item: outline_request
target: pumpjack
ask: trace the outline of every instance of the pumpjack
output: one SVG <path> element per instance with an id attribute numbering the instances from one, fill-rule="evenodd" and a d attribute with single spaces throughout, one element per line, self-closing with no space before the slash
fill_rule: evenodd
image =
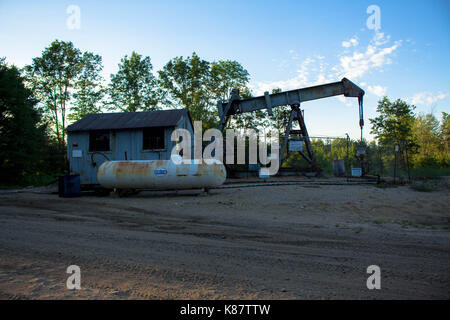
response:
<path id="1" fill-rule="evenodd" d="M 364 122 L 363 115 L 363 102 L 364 90 L 359 87 L 348 79 L 344 78 L 341 81 L 320 85 L 270 94 L 266 92 L 261 96 L 245 99 L 241 99 L 238 89 L 233 89 L 227 102 L 218 101 L 217 105 L 220 118 L 218 129 L 223 132 L 231 116 L 244 113 L 267 109 L 269 115 L 273 115 L 273 108 L 284 106 L 290 106 L 291 109 L 284 136 L 282 136 L 282 146 L 280 150 L 280 167 L 293 152 L 299 152 L 308 163 L 314 171 L 320 170 L 317 165 L 315 156 L 304 120 L 304 116 L 300 106 L 303 102 L 341 95 L 348 97 L 357 97 L 359 110 L 359 124 L 361 131 L 361 142 L 363 131 Z M 289 147 L 285 155 L 286 149 L 290 140 L 299 140 L 304 142 L 306 150 L 289 151 Z M 298 120 L 299 130 L 293 130 L 293 122 Z"/>

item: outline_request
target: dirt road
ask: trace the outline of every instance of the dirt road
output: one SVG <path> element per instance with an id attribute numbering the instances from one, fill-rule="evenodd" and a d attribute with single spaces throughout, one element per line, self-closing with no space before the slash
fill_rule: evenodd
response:
<path id="1" fill-rule="evenodd" d="M 127 198 L 103 197 L 59 198 L 55 195 L 31 193 L 0 193 L 0 299 L 29 298 L 34 299 L 53 298 L 171 299 L 265 298 L 286 299 L 371 299 L 450 298 L 450 193 L 448 189 L 426 193 L 414 191 L 407 187 L 381 189 L 373 186 L 303 186 L 297 185 L 213 190 L 211 194 L 146 192 Z M 77 264 L 81 269 L 81 290 L 66 290 L 66 267 Z M 381 290 L 367 290 L 368 265 L 378 265 L 381 269 Z"/>

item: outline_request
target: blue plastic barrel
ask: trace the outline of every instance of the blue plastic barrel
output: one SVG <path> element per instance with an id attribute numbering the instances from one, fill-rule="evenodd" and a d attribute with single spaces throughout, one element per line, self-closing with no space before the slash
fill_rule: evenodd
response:
<path id="1" fill-rule="evenodd" d="M 59 197 L 68 197 L 66 198 L 75 197 L 80 197 L 81 195 L 80 176 L 78 175 L 61 175 L 59 178 L 58 189 Z"/>

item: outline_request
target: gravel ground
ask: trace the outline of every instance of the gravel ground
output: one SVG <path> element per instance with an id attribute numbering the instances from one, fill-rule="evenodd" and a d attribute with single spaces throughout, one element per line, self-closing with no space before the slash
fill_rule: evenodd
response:
<path id="1" fill-rule="evenodd" d="M 42 188 L 0 192 L 0 299 L 298 299 L 450 299 L 450 193 L 448 187 L 432 192 L 417 192 L 405 186 L 383 189 L 368 185 L 337 186 L 311 185 L 289 185 L 212 190 L 210 194 L 195 191 L 175 192 L 145 192 L 125 198 L 88 196 L 80 198 L 64 199 L 52 194 L 41 194 Z M 66 289 L 67 267 L 75 264 L 81 268 L 81 290 Z M 368 265 L 378 265 L 381 269 L 381 290 L 367 290 Z"/>

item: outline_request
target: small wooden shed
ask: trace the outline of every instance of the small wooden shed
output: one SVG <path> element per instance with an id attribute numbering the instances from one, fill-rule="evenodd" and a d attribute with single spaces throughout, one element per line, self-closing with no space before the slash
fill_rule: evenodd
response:
<path id="1" fill-rule="evenodd" d="M 180 128 L 188 130 L 193 138 L 193 124 L 187 109 L 175 109 L 173 110 L 165 110 L 142 112 L 102 113 L 89 115 L 67 127 L 67 149 L 70 168 L 70 174 L 80 175 L 81 186 L 98 185 L 96 174 L 98 168 L 104 161 L 111 160 L 169 160 L 174 143 L 171 139 L 171 134 L 175 129 Z"/>

